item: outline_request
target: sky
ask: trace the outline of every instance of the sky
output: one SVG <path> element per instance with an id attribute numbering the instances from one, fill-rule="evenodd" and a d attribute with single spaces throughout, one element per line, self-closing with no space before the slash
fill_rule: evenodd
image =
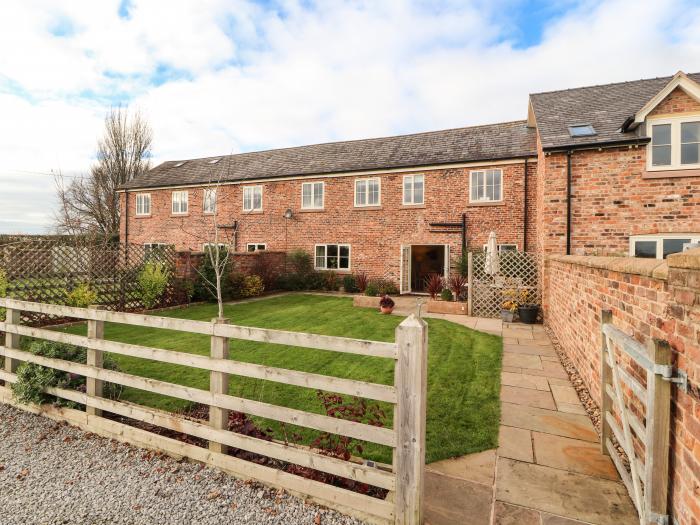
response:
<path id="1" fill-rule="evenodd" d="M 700 71 L 700 1 L 675 0 L 545 1 L 504 0 L 384 1 L 308 0 L 3 0 L 0 4 L 0 233 L 50 233 L 56 201 L 53 173 L 76 177 L 90 169 L 107 110 L 120 104 L 143 113 L 154 130 L 153 162 L 342 140 L 393 135 L 527 118 L 527 94 L 580 86 Z"/>

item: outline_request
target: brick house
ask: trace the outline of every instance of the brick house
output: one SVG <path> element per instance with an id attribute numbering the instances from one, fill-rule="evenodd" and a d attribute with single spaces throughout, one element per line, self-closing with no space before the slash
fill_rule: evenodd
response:
<path id="1" fill-rule="evenodd" d="M 343 272 L 364 271 L 400 282 L 402 292 L 421 291 L 424 275 L 434 272 L 449 274 L 464 249 L 481 249 L 490 231 L 496 231 L 500 249 L 593 255 L 629 255 L 660 258 L 683 249 L 683 244 L 700 240 L 700 74 L 673 76 L 530 95 L 526 120 L 393 137 L 340 142 L 215 157 L 164 162 L 120 189 L 122 242 L 174 244 L 178 250 L 201 251 L 212 225 L 211 214 L 216 206 L 217 220 L 235 231 L 237 251 L 303 249 L 313 254 L 317 268 Z"/>

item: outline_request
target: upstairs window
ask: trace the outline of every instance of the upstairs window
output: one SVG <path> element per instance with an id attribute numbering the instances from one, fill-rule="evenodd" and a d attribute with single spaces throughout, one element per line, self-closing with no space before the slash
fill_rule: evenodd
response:
<path id="1" fill-rule="evenodd" d="M 663 119 L 654 119 L 649 122 L 651 142 L 648 148 L 648 170 L 675 170 L 700 168 L 700 118 L 695 117 L 675 117 Z"/>
<path id="2" fill-rule="evenodd" d="M 419 205 L 424 203 L 424 175 L 421 174 L 417 175 L 408 175 L 403 177 L 403 205 Z"/>
<path id="3" fill-rule="evenodd" d="M 355 182 L 355 207 L 378 206 L 381 204 L 381 184 L 379 178 L 368 178 L 366 179 L 357 179 Z"/>
<path id="4" fill-rule="evenodd" d="M 630 239 L 630 246 L 629 255 L 634 257 L 658 259 L 666 259 L 670 254 L 682 252 L 685 245 L 691 243 L 700 243 L 700 233 L 668 234 L 646 235 L 632 236 Z"/>
<path id="5" fill-rule="evenodd" d="M 321 270 L 350 270 L 350 245 L 344 244 L 323 244 L 315 246 L 315 268 Z"/>
<path id="6" fill-rule="evenodd" d="M 214 214 L 216 211 L 216 204 L 217 190 L 214 188 L 206 188 L 203 193 L 203 213 L 210 214 Z"/>
<path id="7" fill-rule="evenodd" d="M 173 191 L 172 194 L 172 214 L 184 214 L 188 213 L 188 191 Z"/>
<path id="8" fill-rule="evenodd" d="M 151 214 L 151 194 L 136 194 L 136 216 L 147 216 Z"/>
<path id="9" fill-rule="evenodd" d="M 486 170 L 472 171 L 470 175 L 470 202 L 474 203 L 493 202 L 497 202 L 502 200 L 502 169 L 490 169 Z"/>
<path id="10" fill-rule="evenodd" d="M 315 182 L 311 183 L 302 183 L 302 209 L 322 209 L 324 206 L 324 182 Z"/>
<path id="11" fill-rule="evenodd" d="M 262 211 L 263 207 L 262 202 L 262 197 L 263 187 L 260 185 L 256 186 L 247 186 L 243 188 L 243 207 L 244 211 Z"/>

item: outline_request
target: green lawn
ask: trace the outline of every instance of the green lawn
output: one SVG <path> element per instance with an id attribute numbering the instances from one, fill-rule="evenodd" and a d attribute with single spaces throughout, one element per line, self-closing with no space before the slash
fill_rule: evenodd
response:
<path id="1" fill-rule="evenodd" d="M 430 462 L 496 447 L 499 416 L 499 399 L 502 338 L 471 330 L 447 321 L 426 318 L 429 326 L 429 362 L 427 428 L 427 461 Z M 313 295 L 287 295 L 254 302 L 226 306 L 225 315 L 235 324 L 392 342 L 395 330 L 403 317 L 382 315 L 371 309 L 353 308 L 351 299 Z M 393 384 L 393 361 L 386 359 L 231 339 L 231 359 L 385 384 Z M 313 390 L 273 382 L 231 376 L 230 394 L 319 413 L 323 410 Z M 205 355 L 209 354 L 209 337 L 199 335 L 113 324 L 108 324 L 105 329 L 106 339 Z M 208 390 L 208 371 L 123 356 L 113 355 L 122 370 L 130 373 Z M 122 399 L 168 410 L 186 408 L 187 402 L 133 389 L 125 389 Z M 198 305 L 186 309 L 166 311 L 161 315 L 207 321 L 216 315 L 216 305 Z M 363 457 L 391 463 L 390 449 L 379 445 L 365 444 Z M 259 421 L 277 432 L 281 429 L 275 422 Z M 307 443 L 316 431 L 305 429 L 302 433 Z M 75 326 L 66 330 L 84 334 L 85 326 Z M 388 416 L 387 427 L 391 426 L 391 411 L 387 410 Z"/>

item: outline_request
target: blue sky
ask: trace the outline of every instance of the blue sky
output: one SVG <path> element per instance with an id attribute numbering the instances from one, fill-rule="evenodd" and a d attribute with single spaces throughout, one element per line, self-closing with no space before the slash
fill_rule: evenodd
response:
<path id="1" fill-rule="evenodd" d="M 126 104 L 147 116 L 154 130 L 154 161 L 176 159 L 328 141 L 397 134 L 526 118 L 527 93 L 616 81 L 670 75 L 679 70 L 700 72 L 700 5 L 683 0 L 529 2 L 514 0 L 375 1 L 367 0 L 324 2 L 289 0 L 254 2 L 243 0 L 106 0 L 6 1 L 0 6 L 0 133 L 0 232 L 50 230 L 55 203 L 52 172 L 76 177 L 90 168 L 105 112 L 111 105 Z"/>

